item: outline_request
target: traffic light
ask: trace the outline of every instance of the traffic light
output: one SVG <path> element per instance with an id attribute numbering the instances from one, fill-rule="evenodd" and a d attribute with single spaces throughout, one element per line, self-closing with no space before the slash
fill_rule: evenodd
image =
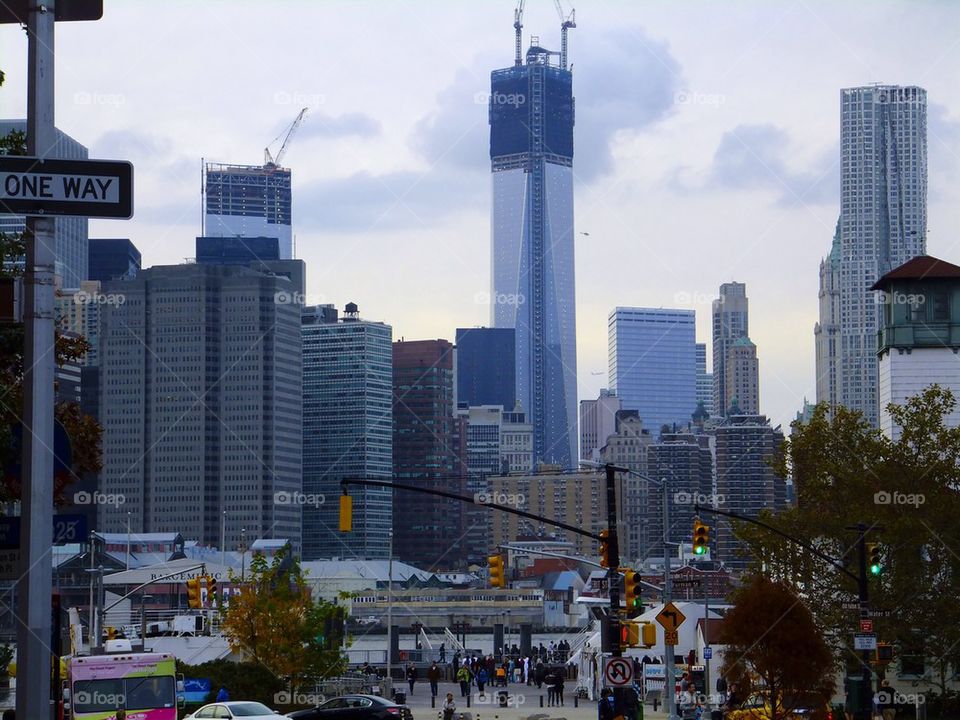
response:
<path id="1" fill-rule="evenodd" d="M 345 490 L 340 497 L 339 514 L 339 532 L 352 532 L 352 497 Z"/>
<path id="2" fill-rule="evenodd" d="M 889 643 L 881 642 L 877 644 L 874 659 L 874 663 L 880 665 L 885 665 L 890 664 L 893 660 L 893 646 Z"/>
<path id="3" fill-rule="evenodd" d="M 600 562 L 601 566 L 607 568 L 611 567 L 610 558 L 610 545 L 609 530 L 601 530 L 599 534 L 600 538 L 599 548 Z"/>
<path id="4" fill-rule="evenodd" d="M 692 541 L 694 554 L 700 556 L 705 555 L 709 548 L 709 532 L 710 528 L 698 519 L 695 519 L 693 527 L 693 532 Z"/>
<path id="5" fill-rule="evenodd" d="M 641 644 L 645 647 L 654 647 L 657 643 L 656 625 L 652 623 L 643 623 L 641 626 Z"/>
<path id="6" fill-rule="evenodd" d="M 207 575 L 206 578 L 207 594 L 208 604 L 212 606 L 216 603 L 217 595 L 217 581 L 215 577 L 211 575 Z"/>
<path id="7" fill-rule="evenodd" d="M 620 642 L 621 648 L 634 647 L 640 645 L 640 624 L 632 622 L 622 622 L 620 626 Z"/>
<path id="8" fill-rule="evenodd" d="M 504 561 L 502 555 L 493 555 L 488 557 L 490 580 L 491 587 L 505 588 L 507 585 L 505 575 Z"/>
<path id="9" fill-rule="evenodd" d="M 867 564 L 870 574 L 875 575 L 880 575 L 883 569 L 881 557 L 880 544 L 878 543 L 866 543 Z"/>
<path id="10" fill-rule="evenodd" d="M 200 587 L 200 581 L 199 576 L 195 578 L 191 578 L 186 581 L 188 601 L 189 608 L 196 609 L 200 609 L 202 605 Z"/>
<path id="11" fill-rule="evenodd" d="M 113 640 L 117 638 L 117 631 L 115 627 L 111 626 L 105 626 L 106 636 L 106 640 Z"/>
<path id="12" fill-rule="evenodd" d="M 644 608 L 641 599 L 641 577 L 638 572 L 631 570 L 624 571 L 624 594 L 625 606 L 628 616 L 631 616 Z"/>

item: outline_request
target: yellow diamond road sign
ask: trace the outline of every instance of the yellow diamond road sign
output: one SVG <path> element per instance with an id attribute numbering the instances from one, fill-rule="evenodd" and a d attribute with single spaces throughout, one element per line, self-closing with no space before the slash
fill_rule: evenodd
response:
<path id="1" fill-rule="evenodd" d="M 656 617 L 657 622 L 668 631 L 675 631 L 683 623 L 686 618 L 678 608 L 671 602 L 666 604 Z"/>

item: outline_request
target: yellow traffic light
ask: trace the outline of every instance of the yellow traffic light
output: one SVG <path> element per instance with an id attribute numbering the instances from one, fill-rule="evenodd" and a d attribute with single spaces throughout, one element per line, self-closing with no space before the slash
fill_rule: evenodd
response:
<path id="1" fill-rule="evenodd" d="M 340 496 L 339 517 L 339 532 L 352 532 L 352 497 L 345 492 Z"/>
<path id="2" fill-rule="evenodd" d="M 217 581 L 215 577 L 211 575 L 206 575 L 207 596 L 208 605 L 212 606 L 216 604 L 217 592 Z"/>
<path id="3" fill-rule="evenodd" d="M 706 554 L 709 548 L 710 541 L 709 534 L 710 527 L 696 519 L 693 526 L 693 532 L 692 541 L 694 554 L 700 556 Z"/>
<path id="4" fill-rule="evenodd" d="M 188 601 L 188 606 L 193 609 L 200 609 L 202 605 L 200 587 L 200 578 L 191 578 L 186 581 Z"/>
<path id="5" fill-rule="evenodd" d="M 657 643 L 656 625 L 652 623 L 643 623 L 641 626 L 641 645 L 645 647 L 654 647 Z"/>
<path id="6" fill-rule="evenodd" d="M 106 636 L 107 640 L 111 640 L 116 639 L 117 635 L 117 631 L 115 627 L 111 626 L 106 626 L 105 628 Z"/>
<path id="7" fill-rule="evenodd" d="M 610 547 L 609 530 L 601 530 L 599 534 L 601 539 L 599 545 L 600 563 L 602 567 L 608 568 L 611 566 L 610 559 Z"/>
<path id="8" fill-rule="evenodd" d="M 624 594 L 625 606 L 628 617 L 643 609 L 641 597 L 641 577 L 638 572 L 631 570 L 624 571 Z"/>
<path id="9" fill-rule="evenodd" d="M 504 561 L 503 556 L 499 555 L 493 555 L 488 557 L 490 580 L 490 585 L 493 587 L 505 588 L 507 586 L 505 574 Z"/>

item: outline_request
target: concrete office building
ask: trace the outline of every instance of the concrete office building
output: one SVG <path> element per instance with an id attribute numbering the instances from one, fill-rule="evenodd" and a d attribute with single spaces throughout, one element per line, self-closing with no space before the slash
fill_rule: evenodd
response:
<path id="1" fill-rule="evenodd" d="M 595 461 L 599 460 L 601 448 L 606 444 L 607 438 L 616 431 L 616 416 L 621 407 L 621 403 L 615 392 L 602 388 L 597 399 L 585 400 L 580 401 L 580 459 Z"/>
<path id="2" fill-rule="evenodd" d="M 124 500 L 122 504 L 99 506 L 99 528 L 109 532 L 137 532 L 180 532 L 204 544 L 220 547 L 222 530 L 229 549 L 262 538 L 288 538 L 299 555 L 301 530 L 301 446 L 302 434 L 300 305 L 277 302 L 277 295 L 295 291 L 289 278 L 237 266 L 189 264 L 148 268 L 131 280 L 103 283 L 104 294 L 123 294 L 124 303 L 101 305 L 100 380 L 100 420 L 104 428 L 101 492 Z"/>

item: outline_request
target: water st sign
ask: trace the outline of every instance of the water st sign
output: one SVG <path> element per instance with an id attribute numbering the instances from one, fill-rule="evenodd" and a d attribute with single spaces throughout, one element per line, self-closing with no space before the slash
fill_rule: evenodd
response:
<path id="1" fill-rule="evenodd" d="M 128 219 L 133 215 L 133 168 L 131 163 L 122 161 L 46 159 L 3 155 L 0 159 L 0 213 L 48 216 L 73 216 Z"/>

